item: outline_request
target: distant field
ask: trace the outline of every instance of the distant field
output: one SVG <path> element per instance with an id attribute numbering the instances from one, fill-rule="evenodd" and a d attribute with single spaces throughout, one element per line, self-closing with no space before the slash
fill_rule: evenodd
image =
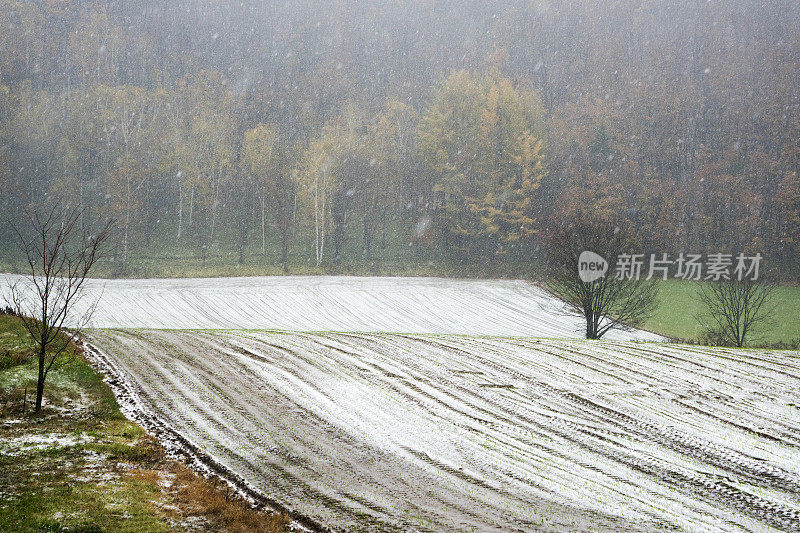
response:
<path id="1" fill-rule="evenodd" d="M 206 278 L 149 280 L 96 280 L 89 287 L 103 292 L 99 317 L 112 313 L 99 327 L 222 328 L 313 330 L 323 329 L 300 303 L 291 301 L 297 292 L 309 297 L 318 311 L 330 316 L 330 309 L 337 308 L 347 316 L 352 315 L 359 303 L 375 299 L 384 300 L 389 307 L 378 312 L 374 309 L 354 323 L 326 324 L 340 330 L 429 332 L 539 336 L 581 336 L 577 322 L 570 321 L 570 331 L 555 331 L 553 327 L 564 319 L 553 315 L 554 308 L 537 288 L 520 281 L 506 280 L 463 280 L 443 278 L 368 278 L 341 276 L 313 276 L 319 272 L 310 266 L 301 276 L 286 277 L 276 270 L 266 277 L 233 277 L 254 275 L 262 271 L 254 265 L 246 265 L 238 269 L 230 266 L 218 269 L 212 267 L 192 273 Z M 697 318 L 704 310 L 698 296 L 700 285 L 693 282 L 667 281 L 661 283 L 659 307 L 643 328 L 674 339 L 698 340 L 703 330 Z M 800 287 L 781 286 L 775 292 L 775 314 L 771 328 L 755 332 L 749 343 L 756 346 L 793 342 L 800 338 Z M 442 290 L 450 304 L 444 317 L 440 311 L 427 309 L 426 317 L 438 316 L 442 326 L 414 325 L 409 330 L 407 317 L 401 320 L 393 319 L 397 310 L 415 310 L 410 317 L 418 317 L 426 304 L 440 307 L 443 302 L 437 293 Z M 499 318 L 498 311 L 515 325 L 497 328 L 493 325 Z M 251 308 L 244 320 L 238 319 L 244 299 Z M 285 311 L 275 312 L 282 301 L 291 303 Z M 226 279 L 214 281 L 204 277 L 213 274 Z M 0 274 L 0 294 L 7 285 Z M 470 329 L 463 327 L 465 320 L 476 327 Z M 343 301 L 352 299 L 348 307 L 342 309 Z M 499 293 L 503 297 L 486 307 L 488 301 L 497 299 Z M 186 272 L 179 269 L 166 277 Z M 203 310 L 198 312 L 198 303 L 201 299 Z M 375 320 L 382 322 L 377 326 L 372 325 Z M 263 321 L 257 316 L 265 313 Z M 258 302 L 270 304 L 266 308 Z"/>
<path id="2" fill-rule="evenodd" d="M 95 328 L 224 329 L 262 329 L 292 331 L 345 331 L 517 336 L 560 338 L 580 338 L 585 328 L 581 318 L 566 311 L 563 304 L 535 285 L 520 280 L 461 280 L 437 278 L 407 278 L 324 276 L 276 276 L 261 277 L 130 280 L 90 280 L 86 285 L 87 293 L 79 306 L 84 309 L 99 299 L 91 324 Z M 612 332 L 607 335 L 612 339 L 659 340 L 658 336 L 643 332 Z M 19 278 L 0 275 L 0 299 L 8 282 Z"/>
<path id="3" fill-rule="evenodd" d="M 700 283 L 673 281 L 666 281 L 661 284 L 660 301 L 657 311 L 645 324 L 645 329 L 673 338 L 692 340 L 697 340 L 703 331 L 696 317 L 705 311 L 699 297 Z M 755 332 L 750 344 L 770 344 L 780 342 L 788 343 L 800 338 L 800 287 L 781 286 L 776 289 L 774 300 L 776 310 L 771 329 Z"/>

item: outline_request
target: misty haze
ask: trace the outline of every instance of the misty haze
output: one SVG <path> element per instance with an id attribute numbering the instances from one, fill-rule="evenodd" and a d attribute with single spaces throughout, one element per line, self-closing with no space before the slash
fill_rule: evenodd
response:
<path id="1" fill-rule="evenodd" d="M 800 531 L 800 4 L 795 0 L 151 0 L 0 0 L 0 531 L 697 531 Z"/>

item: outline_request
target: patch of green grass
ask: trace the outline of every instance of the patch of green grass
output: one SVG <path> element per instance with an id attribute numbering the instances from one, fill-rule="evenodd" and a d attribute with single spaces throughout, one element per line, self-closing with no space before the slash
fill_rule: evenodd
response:
<path id="1" fill-rule="evenodd" d="M 20 319 L 11 315 L 0 314 L 0 349 L 19 350 L 27 348 L 28 344 L 29 336 Z"/>
<path id="2" fill-rule="evenodd" d="M 170 531 L 169 525 L 153 507 L 153 494 L 160 491 L 157 484 L 144 482 L 136 477 L 114 473 L 107 482 L 84 477 L 95 468 L 113 470 L 115 461 L 153 466 L 153 445 L 142 445 L 146 442 L 143 430 L 122 416 L 113 393 L 98 374 L 81 357 L 71 356 L 53 368 L 48 376 L 45 389 L 46 404 L 41 414 L 34 416 L 30 413 L 36 381 L 37 358 L 16 359 L 5 368 L 0 369 L 0 422 L 11 416 L 15 423 L 0 427 L 0 446 L 7 452 L 0 455 L 0 531 Z M 0 351 L 28 351 L 29 337 L 18 318 L 0 314 Z M 73 437 L 75 441 L 41 447 L 9 444 L 15 440 L 40 437 L 57 434 L 63 438 Z M 75 417 L 64 417 L 54 409 L 68 409 L 77 405 Z M 103 457 L 100 467 L 91 464 L 92 457 Z M 22 400 L 27 386 L 27 410 L 23 413 Z"/>
<path id="3" fill-rule="evenodd" d="M 0 314 L 0 371 L 8 369 L 23 363 L 31 354 L 28 341 L 29 335 L 22 325 L 22 322 L 16 317 Z"/>
<path id="4" fill-rule="evenodd" d="M 645 329 L 673 338 L 698 341 L 703 333 L 703 328 L 697 317 L 705 314 L 705 308 L 699 297 L 701 283 L 695 282 L 668 280 L 660 283 L 659 305 L 656 311 L 644 325 Z M 773 298 L 775 310 L 770 327 L 755 331 L 747 343 L 753 345 L 770 345 L 778 343 L 790 344 L 800 338 L 800 287 L 782 286 L 776 288 Z"/>
<path id="5" fill-rule="evenodd" d="M 129 462 L 135 462 L 140 461 L 146 458 L 148 454 L 147 450 L 140 448 L 134 444 L 118 442 L 110 443 L 95 443 L 87 444 L 85 448 L 99 453 L 107 455 L 111 458 Z"/>
<path id="6" fill-rule="evenodd" d="M 288 266 L 288 271 L 284 271 L 280 261 L 272 259 L 266 260 L 255 254 L 249 254 L 242 265 L 237 264 L 235 257 L 221 255 L 209 257 L 204 264 L 197 256 L 181 256 L 153 257 L 147 256 L 133 257 L 127 272 L 121 276 L 115 265 L 107 260 L 99 262 L 93 270 L 93 277 L 102 278 L 122 277 L 127 278 L 193 278 L 224 277 L 337 275 L 378 276 L 427 276 L 492 277 L 497 275 L 497 269 L 490 270 L 484 265 L 479 265 L 472 268 L 457 267 L 442 260 L 434 261 L 390 258 L 378 259 L 372 262 L 346 261 L 336 264 L 329 262 L 320 267 L 301 257 L 294 257 Z M 18 264 L 0 261 L 0 272 L 18 273 L 22 271 Z"/>
<path id="7" fill-rule="evenodd" d="M 16 361 L 0 371 L 0 446 L 4 453 L 0 453 L 0 531 L 30 532 L 47 531 L 168 531 L 173 529 L 153 504 L 154 495 L 162 490 L 158 485 L 117 470 L 117 462 L 144 468 L 152 468 L 161 461 L 160 450 L 144 433 L 141 428 L 123 417 L 112 392 L 99 375 L 79 356 L 70 356 L 53 368 L 48 376 L 45 391 L 46 403 L 42 413 L 32 416 L 31 409 L 36 380 L 37 362 L 34 357 Z M 29 338 L 18 318 L 0 315 L 0 350 L 27 350 Z M 27 409 L 23 413 L 22 400 L 27 386 Z M 52 444 L 36 445 L 42 438 L 52 438 Z M 14 419 L 10 425 L 1 424 L 8 418 Z"/>
<path id="8" fill-rule="evenodd" d="M 30 481 L 30 487 L 22 493 L 6 500 L 0 506 L 0 530 L 22 532 L 55 531 L 59 532 L 120 531 L 137 532 L 141 531 L 156 532 L 172 530 L 167 522 L 155 513 L 151 501 L 159 490 L 158 486 L 130 477 L 123 476 L 111 483 L 82 483 L 71 482 L 63 475 L 60 481 L 53 475 Z"/>
<path id="9" fill-rule="evenodd" d="M 261 531 L 275 533 L 288 531 L 289 518 L 283 514 L 267 515 L 249 508 L 242 500 L 231 498 L 223 486 L 200 477 L 183 465 L 165 458 L 163 449 L 137 425 L 122 416 L 112 391 L 86 361 L 77 355 L 50 370 L 45 389 L 45 404 L 41 414 L 31 414 L 31 404 L 36 381 L 37 361 L 32 357 L 0 370 L 0 531 L 27 532 L 150 532 L 195 530 L 197 523 L 187 521 L 187 517 L 198 518 L 212 531 Z M 25 346 L 28 340 L 17 318 L 0 316 L 0 346 Z M 164 489 L 162 482 L 170 477 L 181 482 Z M 27 410 L 22 408 L 27 386 Z"/>
<path id="10" fill-rule="evenodd" d="M 47 375 L 45 383 L 45 399 L 52 404 L 59 405 L 67 401 L 77 402 L 87 400 L 91 402 L 93 415 L 108 420 L 120 420 L 125 418 L 120 412 L 118 404 L 113 393 L 98 374 L 82 359 L 78 355 L 70 354 L 61 357 Z M 27 388 L 27 399 L 29 403 L 33 402 L 36 387 L 38 368 L 38 359 L 30 356 L 22 362 L 0 370 L 0 399 L 5 398 L 6 402 L 13 397 L 22 396 Z"/>

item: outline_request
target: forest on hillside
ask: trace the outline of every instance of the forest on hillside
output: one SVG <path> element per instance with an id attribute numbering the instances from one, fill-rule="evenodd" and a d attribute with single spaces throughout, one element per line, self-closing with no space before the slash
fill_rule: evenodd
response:
<path id="1" fill-rule="evenodd" d="M 233 264 L 253 261 L 293 267 L 439 262 L 467 272 L 472 267 L 522 273 L 539 260 L 541 240 L 556 222 L 594 216 L 634 231 L 643 253 L 760 253 L 793 282 L 800 276 L 800 8 L 797 0 L 404 0 L 330 1 L 300 0 L 0 0 L 0 254 L 13 264 L 14 226 L 25 212 L 49 206 L 83 210 L 82 223 L 91 228 L 113 220 L 113 274 L 134 276 L 142 258 L 190 256 L 203 263 L 212 258 Z"/>

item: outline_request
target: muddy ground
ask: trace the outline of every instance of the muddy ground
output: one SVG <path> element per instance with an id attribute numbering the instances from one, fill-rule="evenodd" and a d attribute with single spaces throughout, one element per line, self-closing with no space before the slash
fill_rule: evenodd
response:
<path id="1" fill-rule="evenodd" d="M 717 349 L 651 343 L 605 342 L 426 335 L 119 330 L 95 332 L 92 341 L 129 387 L 138 409 L 181 436 L 246 485 L 317 523 L 341 530 L 644 530 L 677 529 L 712 531 L 800 530 L 800 358 L 797 353 Z"/>

